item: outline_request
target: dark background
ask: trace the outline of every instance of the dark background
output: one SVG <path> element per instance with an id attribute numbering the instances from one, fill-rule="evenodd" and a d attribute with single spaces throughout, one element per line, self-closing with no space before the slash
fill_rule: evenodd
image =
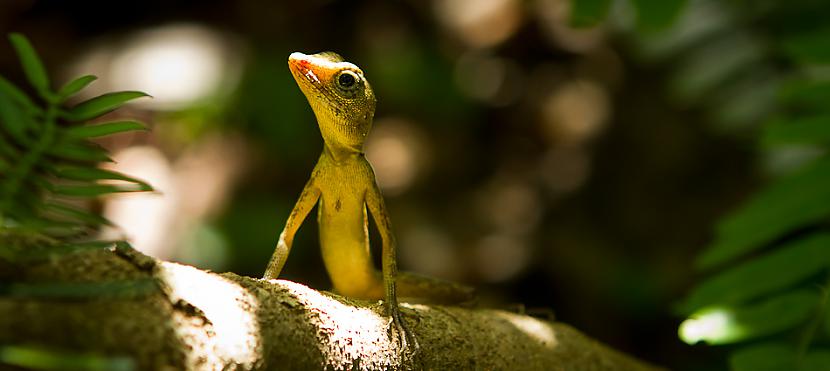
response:
<path id="1" fill-rule="evenodd" d="M 166 173 L 144 176 L 161 190 L 161 211 L 134 209 L 133 213 L 165 238 L 147 244 L 147 253 L 216 270 L 261 276 L 285 220 L 323 146 L 311 111 L 289 73 L 285 60 L 291 52 L 335 51 L 363 68 L 379 99 L 375 130 L 365 150 L 375 165 L 399 241 L 401 268 L 473 284 L 480 290 L 483 305 L 500 307 L 522 302 L 529 308 L 552 308 L 557 318 L 622 351 L 676 369 L 703 369 L 720 359 L 718 351 L 687 346 L 676 338 L 680 319 L 671 310 L 696 278 L 689 263 L 710 239 L 715 220 L 747 197 L 759 179 L 755 146 L 749 134 L 765 107 L 762 99 L 739 105 L 755 86 L 722 89 L 726 77 L 718 78 L 718 70 L 739 47 L 729 48 L 724 58 L 706 59 L 707 46 L 743 25 L 735 20 L 720 21 L 718 31 L 678 42 L 671 29 L 646 32 L 631 22 L 631 9 L 613 9 L 608 21 L 595 28 L 575 30 L 569 26 L 566 1 L 312 1 L 298 2 L 212 1 L 15 1 L 0 4 L 0 32 L 21 32 L 31 39 L 58 84 L 81 72 L 99 75 L 101 88 L 142 89 L 107 80 L 115 65 L 132 59 L 119 57 L 154 30 L 195 30 L 217 46 L 222 64 L 218 83 L 200 99 L 165 107 L 163 96 L 122 114 L 141 117 L 154 129 L 150 134 L 120 136 L 103 144 L 116 152 L 139 146 L 145 150 L 136 158 L 166 166 Z M 283 276 L 324 290 L 329 286 L 317 243 L 314 215 L 302 226 Z M 706 14 L 730 14 L 730 7 L 693 1 L 679 15 L 693 24 L 711 24 Z M 9 44 L 0 45 L 0 73 L 23 87 L 24 78 Z M 99 208 L 111 213 L 115 205 L 101 204 Z M 98 52 L 98 63 L 83 62 Z"/>

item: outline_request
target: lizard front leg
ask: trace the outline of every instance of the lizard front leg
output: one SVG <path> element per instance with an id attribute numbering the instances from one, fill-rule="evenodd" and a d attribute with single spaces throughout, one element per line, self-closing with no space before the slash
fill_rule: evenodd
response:
<path id="1" fill-rule="evenodd" d="M 274 252 L 264 274 L 264 279 L 276 279 L 279 275 L 286 261 L 293 243 L 294 236 L 307 215 L 317 202 L 321 193 L 320 189 L 315 185 L 317 172 L 315 171 L 305 186 L 299 198 L 287 220 L 286 224 L 280 236 Z"/>
<path id="2" fill-rule="evenodd" d="M 406 326 L 401 317 L 400 310 L 398 306 L 396 284 L 397 277 L 396 242 L 394 235 L 391 230 L 391 224 L 382 195 L 376 182 L 372 181 L 371 188 L 367 190 L 365 200 L 371 214 L 374 219 L 380 233 L 382 241 L 382 272 L 385 295 L 385 307 L 387 314 L 391 319 L 394 327 L 403 333 L 401 339 L 403 348 L 406 348 L 406 343 L 410 343 L 416 352 L 419 346 L 417 341 Z"/>

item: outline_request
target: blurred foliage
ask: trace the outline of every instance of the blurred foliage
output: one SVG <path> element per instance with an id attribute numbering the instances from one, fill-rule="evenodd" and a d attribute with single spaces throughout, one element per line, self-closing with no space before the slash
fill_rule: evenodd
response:
<path id="1" fill-rule="evenodd" d="M 45 68 L 28 40 L 20 34 L 11 34 L 9 38 L 21 62 L 25 75 L 38 95 L 32 98 L 0 75 L 0 263 L 24 264 L 28 262 L 46 260 L 55 255 L 91 249 L 126 248 L 125 241 L 97 241 L 89 237 L 92 232 L 109 221 L 73 200 L 94 198 L 116 193 L 151 191 L 152 187 L 141 180 L 116 172 L 99 168 L 98 163 L 109 160 L 108 152 L 88 140 L 128 131 L 146 129 L 137 121 L 115 121 L 83 125 L 88 121 L 114 110 L 130 100 L 146 96 L 140 92 L 121 92 L 109 93 L 66 107 L 65 102 L 96 80 L 95 76 L 81 76 L 53 92 Z M 28 298 L 37 297 L 58 300 L 98 299 L 109 296 L 140 295 L 156 289 L 156 283 L 150 280 L 97 283 L 26 282 L 15 276 L 12 269 L 0 271 L 0 296 L 7 298 Z M 43 370 L 130 370 L 134 368 L 131 360 L 93 355 L 74 354 L 25 346 L 2 346 L 0 350 L 0 364 Z"/>
<path id="2" fill-rule="evenodd" d="M 647 33 L 662 31 L 672 24 L 684 9 L 687 0 L 625 0 L 626 5 L 630 6 L 636 14 L 636 26 L 638 31 Z M 579 27 L 594 26 L 605 20 L 612 6 L 622 5 L 622 2 L 615 2 L 611 0 L 580 0 L 572 2 L 572 10 L 570 16 L 570 24 Z"/>
<path id="3" fill-rule="evenodd" d="M 148 95 L 144 93 L 127 91 L 104 94 L 67 108 L 65 102 L 95 80 L 95 76 L 83 76 L 71 81 L 55 92 L 51 89 L 49 79 L 39 57 L 26 38 L 19 34 L 11 34 L 10 39 L 18 55 L 26 76 L 38 95 L 35 100 L 0 76 L 0 151 L 0 243 L 0 254 L 10 256 L 22 249 L 39 245 L 60 245 L 79 240 L 99 226 L 109 223 L 106 219 L 73 203 L 71 199 L 96 197 L 114 193 L 151 191 L 152 187 L 142 181 L 120 173 L 99 168 L 97 163 L 109 160 L 107 152 L 88 139 L 133 130 L 143 130 L 145 126 L 135 121 L 119 121 L 82 125 L 87 121 L 94 119 L 116 109 L 128 101 Z M 122 183 L 103 182 L 115 180 Z"/>
<path id="4" fill-rule="evenodd" d="M 96 354 L 80 354 L 28 346 L 0 346 L 0 363 L 32 370 L 95 371 L 128 371 L 136 369 L 135 364 L 132 359 L 121 357 L 107 357 Z"/>
<path id="5" fill-rule="evenodd" d="M 741 344 L 733 349 L 729 366 L 734 370 L 819 370 L 827 368 L 830 340 L 828 329 L 828 291 L 830 287 L 830 239 L 827 229 L 830 212 L 830 160 L 827 156 L 830 101 L 826 94 L 830 76 L 826 73 L 830 43 L 824 22 L 830 18 L 830 9 L 816 1 L 806 0 L 780 4 L 773 2 L 752 3 L 737 1 L 731 3 L 735 19 L 741 19 L 756 38 L 765 40 L 755 57 L 737 60 L 732 68 L 723 72 L 721 90 L 739 84 L 740 76 L 764 64 L 769 66 L 767 78 L 783 82 L 774 84 L 776 93 L 762 116 L 762 124 L 752 132 L 759 137 L 759 148 L 772 156 L 787 151 L 807 151 L 815 154 L 798 160 L 796 165 L 776 174 L 740 207 L 718 223 L 714 242 L 698 257 L 697 267 L 708 276 L 693 289 L 679 307 L 680 313 L 690 317 L 681 325 L 680 336 L 689 343 L 704 341 L 710 344 Z"/>

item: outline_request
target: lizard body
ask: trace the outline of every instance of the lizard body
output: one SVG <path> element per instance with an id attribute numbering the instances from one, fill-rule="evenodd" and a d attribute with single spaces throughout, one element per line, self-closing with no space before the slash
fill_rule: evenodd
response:
<path id="1" fill-rule="evenodd" d="M 447 304 L 466 302 L 473 298 L 472 289 L 456 284 L 406 273 L 398 273 L 396 262 L 396 244 L 388 214 L 371 166 L 363 154 L 363 143 L 372 125 L 376 102 L 374 94 L 361 69 L 331 51 L 310 55 L 293 52 L 289 58 L 289 67 L 295 80 L 308 101 L 316 117 L 324 142 L 324 149 L 286 224 L 264 276 L 267 279 L 277 278 L 288 256 L 297 229 L 313 207 L 319 203 L 318 214 L 320 241 L 324 262 L 336 292 L 351 297 L 374 300 L 383 299 L 387 312 L 395 323 L 402 326 L 399 314 L 397 296 Z M 380 273 L 373 267 L 368 236 L 368 217 L 370 213 L 374 218 L 382 239 L 382 269 Z"/>

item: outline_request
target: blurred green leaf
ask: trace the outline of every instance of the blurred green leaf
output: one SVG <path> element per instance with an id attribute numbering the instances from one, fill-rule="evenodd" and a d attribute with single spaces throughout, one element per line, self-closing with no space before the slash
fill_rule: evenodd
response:
<path id="1" fill-rule="evenodd" d="M 725 305 L 736 304 L 778 291 L 791 286 L 830 267 L 830 254 L 828 250 L 830 246 L 830 234 L 818 234 L 790 243 L 771 252 L 734 267 L 706 280 L 697 286 L 689 295 L 683 305 L 684 312 L 688 313 L 712 305 Z"/>
<path id="2" fill-rule="evenodd" d="M 78 139 L 104 136 L 123 132 L 139 130 L 148 130 L 142 123 L 135 121 L 117 121 L 115 122 L 110 122 L 93 125 L 76 126 L 65 130 L 64 134 L 66 139 Z"/>
<path id="3" fill-rule="evenodd" d="M 107 219 L 99 215 L 69 205 L 58 203 L 48 203 L 44 205 L 46 210 L 51 211 L 73 218 L 76 220 L 81 221 L 89 225 L 95 226 L 102 225 L 112 225 L 112 223 Z"/>
<path id="4" fill-rule="evenodd" d="M 731 344 L 758 338 L 791 329 L 796 326 L 802 324 L 814 315 L 820 299 L 816 292 L 807 289 L 790 292 L 741 306 L 716 306 L 703 309 L 693 314 L 681 324 L 679 332 L 682 339 L 688 343 L 692 344 L 703 341 L 711 345 Z"/>
<path id="5" fill-rule="evenodd" d="M 105 179 L 112 180 L 120 180 L 138 184 L 152 190 L 152 187 L 147 183 L 143 181 L 118 172 L 98 168 L 86 167 L 60 167 L 56 172 L 58 177 L 71 180 L 79 180 L 83 181 L 92 180 L 101 180 Z"/>
<path id="6" fill-rule="evenodd" d="M 576 27 L 586 27 L 595 25 L 602 21 L 606 16 L 611 4 L 611 0 L 577 0 L 570 3 L 571 5 L 570 24 Z"/>
<path id="7" fill-rule="evenodd" d="M 59 99 L 63 101 L 79 92 L 97 79 L 97 77 L 93 75 L 86 75 L 75 79 L 71 81 L 65 85 L 59 90 L 58 95 Z"/>
<path id="8" fill-rule="evenodd" d="M 805 322 L 814 314 L 820 299 L 818 294 L 815 290 L 806 289 L 786 293 L 757 303 L 749 304 L 735 311 L 736 322 L 746 331 L 740 340 L 752 339 L 790 329 Z"/>
<path id="9" fill-rule="evenodd" d="M 824 157 L 808 165 L 791 175 L 777 180 L 760 191 L 744 206 L 721 221 L 717 229 L 717 240 L 702 254 L 697 263 L 700 268 L 709 268 L 728 261 L 754 250 L 794 229 L 817 221 L 830 215 L 830 157 Z"/>
<path id="10" fill-rule="evenodd" d="M 651 32 L 663 30 L 673 24 L 686 4 L 686 0 L 632 0 L 632 3 L 637 13 L 637 26 L 640 31 Z M 576 3 L 581 2 L 577 0 Z"/>
<path id="11" fill-rule="evenodd" d="M 825 304 L 822 325 L 825 337 L 830 337 L 830 305 Z M 825 287 L 822 289 L 826 290 L 830 290 L 830 287 Z M 829 293 L 825 292 L 825 296 Z"/>
<path id="12" fill-rule="evenodd" d="M 67 111 L 65 116 L 68 120 L 76 122 L 85 121 L 99 116 L 112 111 L 118 108 L 122 105 L 131 100 L 143 97 L 149 97 L 146 93 L 134 91 L 123 91 L 104 94 L 86 101 L 80 103 Z"/>
<path id="13" fill-rule="evenodd" d="M 22 155 L 21 151 L 15 147 L 13 147 L 11 143 L 7 141 L 4 136 L 0 136 L 0 157 L 5 157 L 7 160 L 12 161 L 20 158 Z M 0 122 L 0 127 L 2 127 L 2 122 Z"/>
<path id="14" fill-rule="evenodd" d="M 88 197 L 118 192 L 152 191 L 151 187 L 145 182 L 119 173 L 95 168 L 98 162 L 111 161 L 106 150 L 85 139 L 132 130 L 144 129 L 142 125 L 133 121 L 110 122 L 98 125 L 66 127 L 63 122 L 56 122 L 55 114 L 70 120 L 84 121 L 118 108 L 126 102 L 147 95 L 140 92 L 114 92 L 90 99 L 65 111 L 57 104 L 88 86 L 96 77 L 89 75 L 72 80 L 62 87 L 58 94 L 51 91 L 48 76 L 34 49 L 22 35 L 12 34 L 10 39 L 20 58 L 26 76 L 46 102 L 48 110 L 41 109 L 22 91 L 0 76 L 0 173 L 0 204 L 4 225 L 21 230 L 30 230 L 56 241 L 48 246 L 32 246 L 54 249 L 58 242 L 74 241 L 95 226 L 109 223 L 105 218 L 68 203 L 54 202 L 55 196 Z M 57 175 L 71 181 L 56 186 L 52 182 Z"/>
<path id="15" fill-rule="evenodd" d="M 36 52 L 26 37 L 18 33 L 11 33 L 9 38 L 17 53 L 25 73 L 29 81 L 36 90 L 47 100 L 51 99 L 52 94 L 49 85 L 49 80 L 44 67 Z"/>
<path id="16" fill-rule="evenodd" d="M 4 78 L 5 77 L 0 76 L 0 92 L 5 92 L 9 98 L 16 103 L 24 107 L 31 112 L 40 112 L 40 109 L 30 100 L 28 96 L 10 82 Z"/>
<path id="17" fill-rule="evenodd" d="M 830 28 L 818 30 L 813 30 L 785 39 L 782 46 L 785 52 L 798 61 L 804 63 L 817 63 L 821 64 L 830 63 Z"/>
<path id="18" fill-rule="evenodd" d="M 63 160 L 96 162 L 113 162 L 106 150 L 95 144 L 89 143 L 83 143 L 60 141 L 46 151 L 50 155 L 55 156 Z"/>
<path id="19" fill-rule="evenodd" d="M 29 142 L 25 134 L 27 125 L 29 121 L 25 113 L 21 110 L 20 110 L 18 105 L 12 102 L 5 91 L 0 90 L 0 123 L 14 140 L 21 144 L 25 144 Z"/>
<path id="20" fill-rule="evenodd" d="M 830 100 L 830 81 L 818 81 L 810 79 L 801 79 L 788 82 L 779 90 L 779 100 L 785 105 L 817 110 L 824 110 Z"/>
<path id="21" fill-rule="evenodd" d="M 796 119 L 781 119 L 773 121 L 765 125 L 761 140 L 761 144 L 765 146 L 774 146 L 798 144 L 830 144 L 830 114 L 825 115 L 814 116 Z"/>
<path id="22" fill-rule="evenodd" d="M 689 52 L 689 55 L 678 61 L 679 65 L 671 82 L 672 88 L 679 97 L 687 101 L 712 100 L 716 103 L 721 103 L 723 96 L 730 98 L 753 92 L 752 88 L 757 84 L 758 80 L 745 80 L 741 83 L 740 75 L 747 72 L 747 66 L 758 64 L 763 59 L 763 45 L 757 41 L 740 34 L 726 35 L 718 39 L 712 40 Z M 712 94 L 721 95 L 721 99 L 715 99 Z"/>
<path id="23" fill-rule="evenodd" d="M 795 370 L 795 351 L 791 346 L 781 343 L 764 343 L 743 348 L 731 354 L 729 361 L 731 371 L 784 371 Z"/>
<path id="24" fill-rule="evenodd" d="M 148 186 L 139 184 L 117 185 L 93 184 L 95 185 L 58 185 L 54 186 L 54 193 L 61 195 L 75 197 L 95 197 L 107 194 L 116 193 L 141 192 L 149 191 L 153 190 Z"/>
<path id="25" fill-rule="evenodd" d="M 17 261 L 34 262 L 64 255 L 95 250 L 114 249 L 119 241 L 85 241 L 87 242 L 68 243 L 64 243 L 46 248 L 32 248 L 20 251 L 16 257 Z M 54 223 L 61 227 L 67 227 L 66 223 L 54 222 L 47 223 Z"/>
<path id="26" fill-rule="evenodd" d="M 112 371 L 130 371 L 135 369 L 135 365 L 132 359 L 124 357 L 105 357 L 100 355 L 72 353 L 64 351 L 58 351 L 28 346 L 1 346 L 0 351 L 0 363 L 34 370 Z"/>
<path id="27" fill-rule="evenodd" d="M 809 351 L 804 357 L 798 369 L 800 371 L 825 371 L 828 369 L 828 365 L 830 365 L 830 350 L 824 349 Z"/>
<path id="28" fill-rule="evenodd" d="M 34 228 L 51 237 L 65 240 L 74 239 L 87 235 L 90 233 L 88 226 L 81 223 L 73 222 L 61 222 L 51 221 L 45 222 L 41 219 L 40 223 L 32 223 L 28 221 L 26 223 L 27 226 Z"/>

